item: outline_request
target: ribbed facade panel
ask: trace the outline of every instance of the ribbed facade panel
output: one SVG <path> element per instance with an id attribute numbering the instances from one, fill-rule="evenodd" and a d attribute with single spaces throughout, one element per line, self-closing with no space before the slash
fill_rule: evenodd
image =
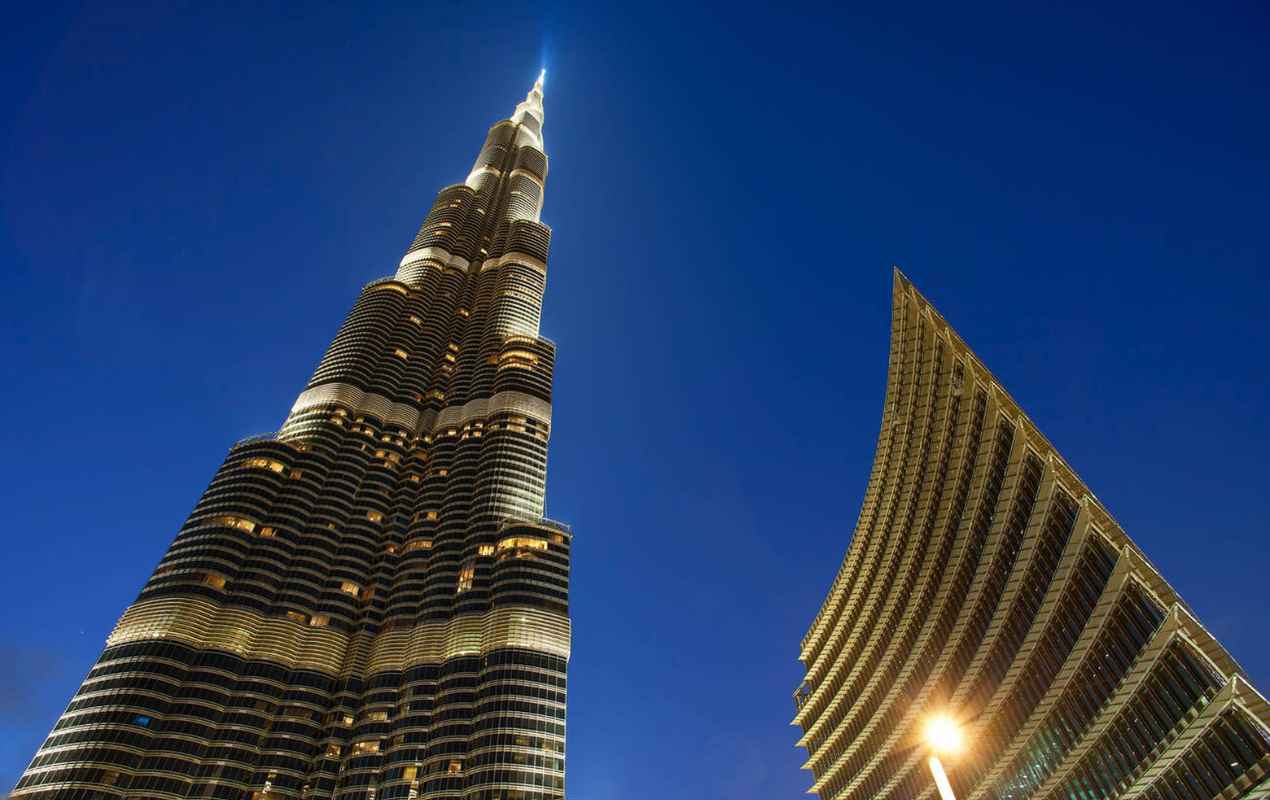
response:
<path id="1" fill-rule="evenodd" d="M 930 800 L 938 794 L 927 768 L 921 729 L 930 713 L 949 713 L 965 727 L 968 750 L 948 766 L 952 789 L 962 800 L 1106 800 L 1123 797 L 1156 800 L 1232 799 L 1270 790 L 1270 707 L 1070 468 L 931 305 L 896 272 L 887 391 L 873 468 L 852 542 L 822 607 L 801 645 L 806 677 L 795 693 L 796 719 L 814 779 L 811 792 L 827 800 Z"/>
<path id="2" fill-rule="evenodd" d="M 558 800 L 564 796 L 566 672 L 570 649 L 568 596 L 571 531 L 543 517 L 555 345 L 538 335 L 550 233 L 539 221 L 548 162 L 541 148 L 542 94 L 539 82 L 512 116 L 492 127 L 466 183 L 442 189 L 395 274 L 365 286 L 279 431 L 235 444 L 135 603 L 122 616 L 99 659 L 14 790 L 13 797 L 49 800 L 140 798 Z"/>

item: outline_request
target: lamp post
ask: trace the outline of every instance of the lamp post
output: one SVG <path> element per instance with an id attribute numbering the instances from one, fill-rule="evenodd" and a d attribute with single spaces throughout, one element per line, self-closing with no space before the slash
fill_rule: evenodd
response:
<path id="1" fill-rule="evenodd" d="M 942 800 L 956 800 L 955 796 L 939 756 L 941 754 L 951 755 L 960 751 L 965 743 L 961 729 L 949 715 L 936 715 L 928 721 L 925 730 L 925 738 L 930 750 L 928 764 Z"/>

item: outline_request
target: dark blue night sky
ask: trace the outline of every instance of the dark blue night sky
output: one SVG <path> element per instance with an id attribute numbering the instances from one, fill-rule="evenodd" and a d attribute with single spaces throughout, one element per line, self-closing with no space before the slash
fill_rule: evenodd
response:
<path id="1" fill-rule="evenodd" d="M 545 65 L 549 178 L 544 219 L 555 231 L 543 333 L 559 344 L 548 514 L 575 527 L 568 790 L 579 800 L 794 799 L 811 783 L 791 727 L 798 647 L 846 549 L 872 458 L 885 381 L 892 265 L 899 265 L 943 312 L 1261 687 L 1270 685 L 1267 368 L 1270 273 L 1270 15 L 1257 4 L 1024 4 L 888 4 L 886 10 L 745 5 L 570 6 L 549 2 L 315 6 L 13 6 L 0 27 L 0 248 L 5 457 L 0 463 L 6 569 L 0 629 L 0 789 L 11 787 L 235 439 L 277 427 L 364 282 L 391 273 L 440 186 L 463 180 L 490 123 L 509 114 Z"/>

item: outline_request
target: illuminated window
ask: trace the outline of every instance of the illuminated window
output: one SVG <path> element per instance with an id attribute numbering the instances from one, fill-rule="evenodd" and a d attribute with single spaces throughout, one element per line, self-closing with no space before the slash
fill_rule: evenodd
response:
<path id="1" fill-rule="evenodd" d="M 438 518 L 438 511 L 432 510 L 425 513 L 425 519 L 429 521 L 436 521 Z"/>
<path id="2" fill-rule="evenodd" d="M 212 587 L 218 590 L 224 590 L 227 581 L 225 577 L 221 575 L 209 572 L 204 574 L 203 583 Z"/>
<path id="3" fill-rule="evenodd" d="M 348 714 L 344 714 L 340 720 L 343 726 L 351 726 L 354 721 L 354 717 Z"/>
<path id="4" fill-rule="evenodd" d="M 301 479 L 303 475 L 303 471 L 299 469 L 292 469 L 289 475 L 290 479 L 295 480 Z"/>
<path id="5" fill-rule="evenodd" d="M 377 523 L 382 521 L 383 517 L 383 513 L 376 511 L 368 511 L 367 516 L 368 520 L 372 521 Z"/>
<path id="6" fill-rule="evenodd" d="M 305 614 L 295 611 L 287 611 L 285 615 L 288 619 L 304 624 L 309 623 L 309 617 Z"/>
<path id="7" fill-rule="evenodd" d="M 399 358 L 403 360 L 408 360 L 408 354 L 405 350 L 397 347 L 394 351 L 394 355 Z"/>
<path id="8" fill-rule="evenodd" d="M 272 527 L 266 526 L 259 529 L 259 535 L 264 538 L 271 538 L 275 536 L 275 529 Z"/>
<path id="9" fill-rule="evenodd" d="M 242 517 L 230 516 L 221 516 L 211 519 L 212 524 L 222 525 L 234 528 L 248 532 L 254 532 L 256 526 L 255 522 Z"/>
<path id="10" fill-rule="evenodd" d="M 420 483 L 422 479 L 420 475 L 416 474 L 411 474 L 409 477 L 410 482 L 416 483 Z"/>
<path id="11" fill-rule="evenodd" d="M 564 538 L 562 534 L 552 534 L 550 537 L 550 541 L 555 544 L 562 545 L 564 542 Z"/>
<path id="12" fill-rule="evenodd" d="M 409 320 L 412 323 L 416 325 L 422 325 L 422 319 L 416 315 L 410 315 Z"/>
<path id="13" fill-rule="evenodd" d="M 330 619 L 329 615 L 314 615 L 309 621 L 309 625 L 312 627 L 325 627 L 329 625 Z"/>
<path id="14" fill-rule="evenodd" d="M 444 400 L 446 395 L 443 391 L 434 389 L 429 391 L 426 395 L 426 398 L 433 399 Z"/>
<path id="15" fill-rule="evenodd" d="M 252 468 L 267 469 L 279 474 L 284 470 L 285 465 L 275 460 L 257 457 L 258 458 L 251 458 L 246 460 L 245 465 Z"/>
<path id="16" fill-rule="evenodd" d="M 501 354 L 498 358 L 498 365 L 500 370 L 510 368 L 530 370 L 534 368 L 539 362 L 538 356 L 531 352 L 523 350 L 511 350 Z"/>
<path id="17" fill-rule="evenodd" d="M 388 718 L 388 711 L 379 710 L 377 711 L 372 711 L 367 713 L 366 718 L 369 721 L 386 721 Z"/>
<path id="18" fill-rule="evenodd" d="M 466 318 L 470 317 L 470 312 L 468 309 L 460 307 L 461 308 L 456 309 L 456 313 L 460 316 Z"/>
<path id="19" fill-rule="evenodd" d="M 485 556 L 492 555 L 495 549 L 493 545 L 485 544 L 487 545 L 481 545 L 478 549 L 478 555 Z"/>
<path id="20" fill-rule="evenodd" d="M 367 740 L 354 743 L 352 747 L 352 754 L 357 755 L 371 753 L 379 753 L 381 744 L 380 740 Z"/>
<path id="21" fill-rule="evenodd" d="M 498 550 L 503 551 L 511 549 L 519 549 L 548 550 L 548 544 L 547 540 L 535 537 L 520 536 L 518 537 L 510 537 L 500 540 L 498 544 Z"/>
<path id="22" fill-rule="evenodd" d="M 432 546 L 432 541 L 428 539 L 413 539 L 405 545 L 404 551 L 407 552 L 423 549 L 430 549 Z"/>
<path id="23" fill-rule="evenodd" d="M 457 592 L 461 593 L 471 589 L 473 583 L 475 566 L 470 564 L 463 567 L 460 571 L 458 577 Z"/>
<path id="24" fill-rule="evenodd" d="M 412 781 L 416 780 L 418 772 L 418 766 L 409 766 L 403 769 L 402 779 L 406 781 Z"/>
<path id="25" fill-rule="evenodd" d="M 444 358 L 447 362 L 454 363 L 456 359 L 453 353 L 448 353 L 444 355 Z"/>
<path id="26" fill-rule="evenodd" d="M 361 588 L 359 584 L 349 581 L 343 581 L 339 587 L 340 591 L 355 597 L 360 596 Z"/>
<path id="27" fill-rule="evenodd" d="M 396 554 L 397 550 L 397 545 L 390 543 L 385 546 L 385 552 L 389 554 Z"/>
<path id="28" fill-rule="evenodd" d="M 341 754 L 341 745 L 332 743 L 327 745 L 325 752 L 325 756 L 328 758 L 338 758 Z"/>
<path id="29" fill-rule="evenodd" d="M 447 774 L 452 775 L 458 775 L 462 773 L 462 762 L 457 760 L 453 760 L 449 762 L 447 769 Z"/>

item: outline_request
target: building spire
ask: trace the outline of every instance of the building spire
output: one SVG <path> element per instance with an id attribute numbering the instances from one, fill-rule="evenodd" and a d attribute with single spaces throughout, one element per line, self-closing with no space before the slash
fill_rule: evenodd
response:
<path id="1" fill-rule="evenodd" d="M 524 98 L 507 119 L 501 120 L 490 129 L 486 141 L 464 183 L 470 188 L 478 191 L 490 181 L 498 182 L 505 173 L 524 166 L 537 178 L 532 179 L 539 184 L 537 190 L 525 190 L 520 193 L 532 204 L 532 210 L 519 214 L 517 218 L 538 220 L 542 197 L 542 186 L 546 176 L 546 162 L 543 129 L 545 115 L 543 105 L 543 88 L 546 70 L 542 69 Z M 526 148 L 536 153 L 520 153 Z M 527 161 L 533 161 L 535 166 L 526 166 Z"/>
<path id="2" fill-rule="evenodd" d="M 514 113 L 510 118 L 512 122 L 529 127 L 541 144 L 541 130 L 545 116 L 543 106 L 543 88 L 546 71 L 544 67 L 524 100 L 518 104 Z M 534 121 L 528 121 L 526 117 L 532 117 Z"/>

